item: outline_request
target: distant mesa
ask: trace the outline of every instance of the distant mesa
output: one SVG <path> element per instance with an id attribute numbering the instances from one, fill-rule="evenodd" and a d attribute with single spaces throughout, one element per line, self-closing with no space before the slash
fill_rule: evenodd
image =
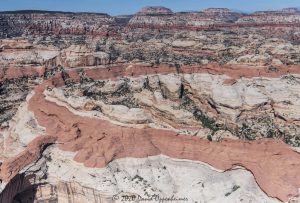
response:
<path id="1" fill-rule="evenodd" d="M 0 14 L 63 14 L 70 15 L 83 14 L 81 15 L 90 14 L 97 15 L 110 16 L 110 15 L 106 13 L 94 12 L 79 12 L 63 11 L 59 11 L 41 10 L 15 10 L 13 11 L 0 11 Z"/>
<path id="2" fill-rule="evenodd" d="M 282 14 L 298 14 L 300 13 L 300 9 L 295 7 L 290 7 L 292 8 L 284 8 L 280 10 L 275 10 L 261 11 L 257 11 L 252 14 L 260 15 L 263 15 L 268 13 L 281 15 Z"/>
<path id="3" fill-rule="evenodd" d="M 294 13 L 300 12 L 299 8 L 286 8 L 282 9 L 283 12 Z"/>
<path id="4" fill-rule="evenodd" d="M 158 7 L 154 6 L 156 7 L 152 6 L 149 6 L 151 7 L 145 7 L 140 10 L 137 14 L 140 15 L 166 15 L 173 14 L 172 10 L 168 8 L 164 7 L 156 6 Z"/>
<path id="5" fill-rule="evenodd" d="M 203 12 L 208 13 L 227 13 L 231 12 L 231 10 L 227 8 L 208 8 L 204 10 L 203 11 Z"/>

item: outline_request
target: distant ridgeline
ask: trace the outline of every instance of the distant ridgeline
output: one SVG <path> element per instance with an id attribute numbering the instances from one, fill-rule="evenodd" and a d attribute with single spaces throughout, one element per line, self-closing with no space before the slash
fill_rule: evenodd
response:
<path id="1" fill-rule="evenodd" d="M 118 36 L 125 31 L 122 29 L 147 28 L 163 30 L 177 29 L 188 30 L 196 30 L 218 29 L 234 27 L 247 27 L 251 26 L 255 27 L 270 26 L 279 27 L 277 26 L 298 27 L 300 23 L 300 11 L 296 8 L 286 8 L 279 11 L 261 11 L 250 14 L 235 12 L 225 8 L 209 8 L 202 11 L 180 12 L 174 12 L 170 9 L 163 7 L 145 7 L 134 15 L 113 16 L 103 13 L 73 12 L 32 10 L 8 11 L 0 12 L 0 37 L 3 38 L 15 37 L 25 35 L 81 35 L 104 36 Z"/>

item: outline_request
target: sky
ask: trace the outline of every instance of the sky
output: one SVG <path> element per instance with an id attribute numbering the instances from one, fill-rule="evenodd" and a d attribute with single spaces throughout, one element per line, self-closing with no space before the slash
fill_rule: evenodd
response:
<path id="1" fill-rule="evenodd" d="M 174 11 L 198 11 L 206 8 L 213 7 L 217 8 L 222 7 L 230 8 L 231 9 L 246 12 L 250 12 L 262 10 L 274 10 L 289 7 L 300 7 L 300 0 L 0 0 L 0 11 L 25 10 L 43 10 L 62 11 L 85 12 L 96 12 L 107 13 L 111 15 L 134 14 L 141 8 L 147 6 L 164 6 L 170 8 Z"/>

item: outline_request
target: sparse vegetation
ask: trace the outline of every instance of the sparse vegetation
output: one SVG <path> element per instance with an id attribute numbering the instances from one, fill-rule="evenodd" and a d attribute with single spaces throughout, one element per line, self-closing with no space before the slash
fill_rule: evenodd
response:
<path id="1" fill-rule="evenodd" d="M 48 155 L 44 156 L 46 160 L 46 161 L 51 162 L 52 160 L 52 159 L 51 155 Z"/>
<path id="2" fill-rule="evenodd" d="M 134 180 L 140 181 L 143 181 L 144 180 L 141 176 L 137 175 L 136 175 L 132 178 L 132 182 Z"/>
<path id="3" fill-rule="evenodd" d="M 200 121 L 202 123 L 203 127 L 207 128 L 213 131 L 213 133 L 221 129 L 216 125 L 215 121 L 207 116 L 199 109 L 198 108 L 192 99 L 187 96 L 187 90 L 183 90 L 182 93 L 182 102 L 180 106 L 186 110 L 192 112 L 196 120 Z"/>
<path id="4" fill-rule="evenodd" d="M 207 138 L 209 141 L 213 141 L 212 136 L 210 135 L 208 135 Z"/>
<path id="5" fill-rule="evenodd" d="M 231 191 L 225 194 L 225 196 L 229 196 L 230 195 L 234 192 L 240 188 L 240 186 L 236 185 L 234 185 Z"/>

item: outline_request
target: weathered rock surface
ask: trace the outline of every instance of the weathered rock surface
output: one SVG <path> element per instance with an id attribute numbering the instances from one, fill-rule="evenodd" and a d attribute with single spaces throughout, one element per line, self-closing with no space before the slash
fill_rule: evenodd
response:
<path id="1" fill-rule="evenodd" d="M 198 12 L 175 12 L 163 7 L 148 7 L 131 16 L 120 16 L 114 17 L 104 14 L 52 12 L 34 11 L 0 12 L 0 180 L 0 202 L 120 202 L 123 195 L 134 195 L 147 198 L 154 196 L 187 198 L 179 202 L 276 202 L 280 201 L 299 202 L 300 173 L 300 110 L 300 82 L 299 53 L 300 49 L 299 10 L 291 8 L 278 11 L 243 14 L 220 8 L 208 9 Z"/>
<path id="2" fill-rule="evenodd" d="M 299 177 L 299 154 L 280 142 L 268 140 L 252 142 L 234 141 L 225 140 L 221 142 L 211 142 L 195 137 L 184 135 L 178 135 L 175 131 L 146 128 L 140 129 L 138 128 L 134 129 L 126 127 L 121 127 L 104 120 L 100 119 L 79 116 L 71 113 L 67 108 L 57 106 L 55 103 L 46 101 L 43 95 L 45 85 L 51 86 L 51 82 L 49 81 L 35 88 L 35 94 L 29 102 L 29 109 L 33 111 L 40 125 L 46 128 L 46 136 L 39 137 L 29 144 L 26 150 L 20 154 L 15 158 L 4 161 L 1 167 L 1 174 L 2 179 L 8 181 L 23 168 L 38 158 L 44 146 L 52 143 L 57 140 L 62 149 L 77 152 L 75 160 L 83 163 L 87 167 L 103 167 L 114 159 L 126 157 L 132 157 L 141 158 L 146 156 L 164 154 L 171 157 L 202 161 L 222 170 L 228 170 L 235 166 L 242 166 L 251 171 L 254 175 L 261 188 L 269 195 L 285 201 L 298 193 L 299 181 L 296 177 Z M 58 81 L 63 79 L 56 78 L 56 84 L 62 84 Z M 260 157 L 263 157 L 263 162 L 256 160 Z M 96 132 L 92 129 L 102 129 Z M 256 166 L 258 161 L 261 167 Z M 273 172 L 269 173 L 272 168 Z"/>
<path id="3" fill-rule="evenodd" d="M 260 201 L 269 203 L 274 202 L 278 202 L 278 200 L 267 197 L 260 189 L 256 183 L 251 173 L 241 167 L 231 171 L 221 172 L 200 162 L 194 162 L 186 160 L 171 159 L 165 156 L 157 156 L 140 159 L 132 158 L 127 158 L 116 160 L 108 164 L 108 166 L 102 169 L 86 168 L 73 161 L 74 153 L 66 152 L 56 149 L 58 148 L 54 146 L 47 149 L 40 160 L 36 165 L 43 168 L 43 172 L 37 175 L 47 174 L 47 185 L 43 184 L 37 187 L 36 192 L 31 190 L 22 192 L 14 199 L 24 199 L 31 194 L 37 202 L 41 201 L 52 200 L 60 202 L 64 202 L 71 198 L 73 202 L 109 202 L 113 200 L 116 202 L 122 202 L 122 197 L 135 195 L 140 198 L 153 198 L 151 202 L 155 202 L 156 197 L 165 198 L 175 197 L 185 199 L 181 202 L 193 202 L 201 200 L 209 202 L 237 202 Z M 27 174 L 32 174 L 36 167 L 31 166 L 27 170 Z M 38 184 L 38 178 L 35 176 L 35 183 L 32 179 L 32 184 Z"/>

